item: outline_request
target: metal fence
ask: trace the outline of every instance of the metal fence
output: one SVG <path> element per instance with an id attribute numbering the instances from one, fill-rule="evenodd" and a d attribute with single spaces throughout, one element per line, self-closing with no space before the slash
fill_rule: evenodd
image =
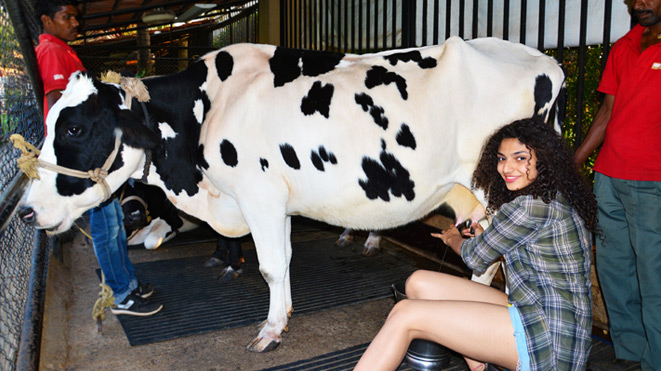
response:
<path id="1" fill-rule="evenodd" d="M 439 44 L 452 35 L 467 39 L 491 36 L 522 43 L 539 49 L 556 58 L 563 66 L 567 75 L 567 95 L 561 103 L 564 136 L 576 148 L 586 133 L 590 123 L 599 106 L 599 97 L 596 90 L 611 44 L 630 28 L 631 22 L 625 0 L 373 0 L 281 0 L 281 44 L 287 47 L 355 53 L 363 53 L 389 49 Z M 594 158 L 590 158 L 584 171 L 590 176 Z"/>
<path id="2" fill-rule="evenodd" d="M 39 106 L 18 41 L 17 32 L 10 21 L 7 6 L 3 0 L 0 10 L 0 112 L 1 116 L 0 129 L 0 184 L 2 225 L 0 232 L 0 370 L 14 370 L 19 356 L 20 343 L 30 335 L 22 335 L 26 311 L 30 311 L 30 306 L 25 304 L 31 301 L 30 281 L 34 250 L 38 238 L 33 228 L 22 223 L 16 218 L 11 218 L 12 204 L 18 193 L 14 191 L 25 183 L 25 179 L 19 172 L 16 166 L 17 151 L 7 142 L 10 134 L 19 133 L 33 143 L 40 143 L 44 135 Z M 27 12 L 31 11 L 23 1 L 23 9 L 13 9 Z M 23 22 L 24 27 L 32 27 L 29 22 Z"/>

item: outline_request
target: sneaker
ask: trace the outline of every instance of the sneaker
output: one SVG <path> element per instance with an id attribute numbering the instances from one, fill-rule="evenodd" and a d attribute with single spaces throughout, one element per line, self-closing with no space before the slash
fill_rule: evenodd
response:
<path id="1" fill-rule="evenodd" d="M 138 283 L 138 284 L 137 288 L 133 290 L 131 294 L 133 294 L 142 298 L 145 299 L 149 297 L 154 293 L 154 286 L 148 283 L 146 284 Z"/>
<path id="2" fill-rule="evenodd" d="M 150 316 L 158 312 L 162 309 L 163 305 L 155 303 L 151 303 L 147 300 L 140 297 L 132 293 L 125 298 L 123 302 L 117 305 L 113 308 L 111 308 L 111 312 L 116 315 L 125 314 L 125 315 L 142 316 Z"/>

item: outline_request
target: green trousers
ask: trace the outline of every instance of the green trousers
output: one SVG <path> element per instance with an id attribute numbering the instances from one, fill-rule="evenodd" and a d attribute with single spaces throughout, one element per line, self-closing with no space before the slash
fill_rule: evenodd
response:
<path id="1" fill-rule="evenodd" d="M 594 190 L 597 199 L 600 234 L 596 239 L 596 267 L 608 314 L 611 333 L 617 359 L 639 361 L 643 370 L 661 370 L 661 182 L 624 180 L 612 178 L 596 172 Z"/>

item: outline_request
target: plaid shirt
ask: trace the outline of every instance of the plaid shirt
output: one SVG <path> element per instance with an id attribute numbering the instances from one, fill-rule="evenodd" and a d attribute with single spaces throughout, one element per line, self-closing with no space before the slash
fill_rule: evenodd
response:
<path id="1" fill-rule="evenodd" d="M 530 196 L 519 196 L 499 209 L 488 228 L 481 235 L 463 242 L 461 254 L 467 266 L 478 272 L 482 272 L 499 256 L 504 255 L 507 269 L 507 282 L 509 289 L 509 302 L 520 311 L 526 335 L 528 352 L 531 359 L 531 370 L 585 370 L 591 344 L 592 305 L 590 271 L 591 236 L 585 227 L 583 220 L 561 194 L 549 204 Z"/>

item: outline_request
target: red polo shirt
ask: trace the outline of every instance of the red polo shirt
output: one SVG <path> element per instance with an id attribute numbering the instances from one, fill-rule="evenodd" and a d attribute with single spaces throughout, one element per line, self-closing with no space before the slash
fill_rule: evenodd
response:
<path id="1" fill-rule="evenodd" d="M 620 179 L 644 181 L 661 181 L 661 102 L 658 95 L 661 90 L 661 44 L 652 45 L 642 52 L 640 45 L 644 27 L 638 25 L 616 42 L 609 56 L 598 90 L 604 93 L 615 96 L 614 106 L 606 131 L 604 142 L 595 163 L 594 170 L 611 177 Z"/>
<path id="2" fill-rule="evenodd" d="M 36 55 L 44 90 L 44 122 L 48 112 L 48 104 L 45 95 L 54 90 L 64 90 L 72 73 L 86 70 L 75 52 L 70 46 L 60 39 L 52 35 L 43 33 L 39 37 L 39 44 L 35 49 Z"/>

